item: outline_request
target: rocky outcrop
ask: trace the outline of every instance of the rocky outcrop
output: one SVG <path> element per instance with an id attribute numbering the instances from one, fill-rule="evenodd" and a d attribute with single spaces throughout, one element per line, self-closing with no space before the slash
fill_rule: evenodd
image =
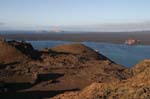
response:
<path id="1" fill-rule="evenodd" d="M 8 41 L 0 41 L 0 63 L 7 64 L 12 63 L 25 61 L 31 59 L 39 59 L 40 57 L 40 53 L 38 51 L 34 50 L 31 44 L 24 42 L 10 41 L 6 42 Z"/>
<path id="2" fill-rule="evenodd" d="M 108 60 L 108 58 L 104 56 L 103 55 L 96 52 L 92 49 L 82 44 L 64 44 L 66 45 L 62 45 L 51 48 L 51 51 L 62 53 L 66 53 L 70 54 L 79 55 L 84 56 L 82 57 L 92 58 L 96 60 L 97 59 L 104 60 Z"/>
<path id="3" fill-rule="evenodd" d="M 0 63 L 4 63 L 4 64 L 16 62 L 19 62 L 27 58 L 21 51 L 17 49 L 13 46 L 11 45 L 7 42 L 0 41 Z"/>
<path id="4" fill-rule="evenodd" d="M 129 75 L 126 75 L 126 71 L 127 69 L 122 66 L 116 64 L 106 57 L 96 52 L 90 48 L 82 44 L 65 44 L 67 45 L 62 45 L 47 49 L 43 49 L 45 50 L 41 51 L 42 55 L 41 56 L 41 61 L 36 61 L 31 63 L 41 67 L 45 71 L 56 74 L 63 74 L 63 76 L 62 77 L 57 79 L 57 81 L 60 83 L 55 84 L 55 83 L 47 85 L 52 89 L 50 90 L 62 90 L 77 89 L 81 89 L 88 85 L 89 85 L 93 82 L 108 82 L 118 80 L 126 79 Z M 42 84 L 40 84 L 35 87 L 41 88 Z"/>
<path id="5" fill-rule="evenodd" d="M 8 41 L 8 45 L 9 44 L 14 47 L 21 52 L 27 56 L 33 59 L 40 59 L 40 55 L 39 51 L 35 50 L 30 43 L 28 43 L 24 41 L 22 41 L 18 42 L 13 40 L 14 41 Z"/>
<path id="6" fill-rule="evenodd" d="M 45 49 L 41 51 L 35 51 L 30 44 L 22 42 L 10 41 L 12 42 L 5 42 L 6 45 L 11 48 L 6 48 L 12 52 L 12 48 L 15 52 L 11 53 L 10 54 L 14 62 L 14 58 L 15 57 L 20 56 L 20 58 L 26 61 L 22 61 L 20 63 L 14 64 L 8 64 L 1 72 L 3 80 L 7 82 L 15 81 L 16 82 L 26 82 L 30 80 L 32 81 L 32 78 L 38 82 L 35 87 L 34 85 L 31 90 L 45 90 L 45 87 L 43 89 L 43 85 L 49 90 L 64 90 L 77 89 L 81 89 L 89 85 L 93 82 L 101 82 L 120 81 L 120 80 L 128 78 L 129 75 L 126 74 L 127 70 L 127 69 L 122 66 L 116 64 L 106 57 L 101 54 L 96 52 L 92 49 L 82 44 L 70 44 L 62 45 L 51 48 Z M 40 60 L 35 60 L 31 57 L 29 60 L 30 55 L 33 56 L 31 55 L 35 52 L 41 53 L 40 54 Z M 37 75 L 36 77 L 38 80 L 38 75 L 44 75 L 45 80 L 48 77 L 49 79 L 43 81 L 42 82 L 35 79 L 34 75 Z M 56 82 L 57 83 L 46 84 L 50 81 L 48 80 L 52 80 L 52 82 Z M 6 62 L 9 61 L 10 63 L 10 60 L 5 60 Z M 6 52 L 4 56 L 8 55 L 7 54 Z M 15 59 L 16 60 L 20 61 L 20 60 L 19 59 Z M 49 78 L 51 76 L 52 74 L 52 78 Z M 7 47 L 3 47 L 4 49 Z"/>
<path id="7" fill-rule="evenodd" d="M 146 71 L 146 70 L 150 69 L 150 60 L 145 60 L 141 62 L 136 65 L 132 68 L 131 69 L 134 75 L 137 75 L 141 73 Z"/>
<path id="8" fill-rule="evenodd" d="M 126 80 L 117 81 L 106 83 L 94 83 L 87 87 L 82 90 L 83 91 L 71 92 L 65 93 L 61 95 L 59 95 L 53 98 L 54 99 L 150 99 L 150 78 L 149 80 L 150 74 L 150 60 L 145 60 L 136 65 L 132 70 L 134 74 L 134 76 L 129 78 Z"/>
<path id="9" fill-rule="evenodd" d="M 0 42 L 0 61 L 1 61 L 0 65 L 5 68 L 0 68 L 0 81 L 6 83 L 29 83 L 30 87 L 22 89 L 20 89 L 18 93 L 11 95 L 15 97 L 19 96 L 19 98 L 32 99 L 32 93 L 31 97 L 21 97 L 22 96 L 17 94 L 19 94 L 19 92 L 33 92 L 40 90 L 41 92 L 48 91 L 52 91 L 49 94 L 60 93 L 52 99 L 150 99 L 150 60 L 145 60 L 141 62 L 132 68 L 128 69 L 115 63 L 108 58 L 99 53 L 96 52 L 92 49 L 82 44 L 70 44 L 62 45 L 51 48 L 44 49 L 40 51 L 35 50 L 29 43 L 12 41 L 6 42 Z M 8 99 L 10 95 L 4 94 L 5 99 Z M 45 94 L 40 94 L 40 98 L 43 97 L 49 93 Z M 66 93 L 60 94 L 63 90 Z M 1 88 L 2 92 L 6 88 Z M 34 94 L 36 98 L 39 94 Z M 66 92 L 70 90 L 72 92 Z M 48 95 L 48 96 L 53 97 L 49 95 Z M 15 91 L 17 90 L 12 90 Z M 24 95 L 27 96 L 29 95 Z"/>

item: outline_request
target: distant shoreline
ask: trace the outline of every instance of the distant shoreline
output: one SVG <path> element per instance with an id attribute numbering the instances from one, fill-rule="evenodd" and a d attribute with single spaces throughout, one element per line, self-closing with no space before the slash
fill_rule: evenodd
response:
<path id="1" fill-rule="evenodd" d="M 150 33 L 133 33 L 127 32 L 126 34 L 124 33 L 125 34 L 117 33 L 88 33 L 84 34 L 80 33 L 81 34 L 74 34 L 76 33 L 72 34 L 70 33 L 64 34 L 66 33 L 62 34 L 58 33 L 54 34 L 42 33 L 34 34 L 36 33 L 30 34 L 24 34 L 26 33 L 18 34 L 20 33 L 14 34 L 0 34 L 1 35 L 5 38 L 9 39 L 22 40 L 56 40 L 65 41 L 82 42 L 86 41 L 97 42 L 102 42 L 111 43 L 120 44 L 124 44 L 125 40 L 129 39 L 130 38 L 136 39 L 140 40 L 142 45 L 150 45 Z"/>

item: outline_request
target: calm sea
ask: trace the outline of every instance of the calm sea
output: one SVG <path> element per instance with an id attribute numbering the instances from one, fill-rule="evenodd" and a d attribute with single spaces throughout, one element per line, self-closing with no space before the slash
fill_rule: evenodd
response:
<path id="1" fill-rule="evenodd" d="M 102 54 L 109 58 L 113 61 L 117 63 L 118 64 L 128 67 L 132 67 L 133 66 L 139 62 L 145 59 L 150 59 L 150 46 L 146 45 L 142 45 L 130 46 L 122 44 L 118 44 L 104 43 L 87 42 L 81 42 L 81 43 L 86 45 L 87 46 L 97 50 Z M 55 46 L 65 44 L 76 43 L 74 42 L 57 41 L 27 41 L 30 42 L 32 44 L 34 48 L 39 49 L 54 47 Z"/>

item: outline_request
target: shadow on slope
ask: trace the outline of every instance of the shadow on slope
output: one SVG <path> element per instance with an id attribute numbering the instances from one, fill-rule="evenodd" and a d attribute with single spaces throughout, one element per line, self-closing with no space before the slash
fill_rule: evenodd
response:
<path id="1" fill-rule="evenodd" d="M 70 91 L 76 91 L 79 89 L 72 89 L 68 90 L 64 90 L 52 91 L 35 91 L 23 92 L 9 93 L 2 94 L 0 97 L 0 99 L 37 99 L 50 98 L 59 94 L 63 93 L 67 91 L 67 92 Z"/>

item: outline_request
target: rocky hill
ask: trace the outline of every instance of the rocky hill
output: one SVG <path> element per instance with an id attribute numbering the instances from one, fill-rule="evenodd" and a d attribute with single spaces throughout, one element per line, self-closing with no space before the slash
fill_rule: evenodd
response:
<path id="1" fill-rule="evenodd" d="M 38 62 L 34 63 L 40 66 L 44 66 L 50 73 L 59 74 L 63 74 L 63 77 L 58 78 L 57 81 L 59 81 L 59 83 L 55 84 L 56 83 L 48 85 L 51 88 L 55 88 L 52 90 L 64 90 L 77 89 L 81 89 L 88 85 L 90 85 L 93 81 L 96 82 L 107 82 L 115 80 L 120 80 L 125 79 L 130 75 L 127 75 L 125 74 L 127 69 L 122 66 L 120 66 L 116 64 L 106 57 L 96 52 L 90 48 L 82 44 L 69 44 L 65 45 L 57 46 L 56 47 L 44 50 L 40 53 L 44 53 L 41 56 L 42 61 Z M 41 86 L 42 85 L 37 86 L 40 88 Z"/>
<path id="2" fill-rule="evenodd" d="M 30 43 L 27 43 L 22 41 L 18 42 L 13 40 L 14 41 L 7 41 L 9 42 L 5 41 L 0 41 L 0 63 L 8 63 L 19 62 L 23 62 L 21 61 L 26 60 L 30 58 L 35 59 L 39 59 L 40 57 L 40 53 L 34 49 Z"/>
<path id="3" fill-rule="evenodd" d="M 103 55 L 86 46 L 82 44 L 67 44 L 45 49 L 38 51 L 33 48 L 31 44 L 25 42 L 11 41 L 5 42 L 7 41 L 0 41 L 0 51 L 1 49 L 0 56 L 1 65 L 0 72 L 0 85 L 3 85 L 3 87 L 0 86 L 1 90 L 6 89 L 4 94 L 2 90 L 0 98 L 4 99 L 8 99 L 12 98 L 17 99 L 45 99 L 49 98 L 58 99 L 149 99 L 150 89 L 150 82 L 149 78 L 150 74 L 150 60 L 146 60 L 138 64 L 130 69 L 126 68 L 115 63 Z"/>
<path id="4" fill-rule="evenodd" d="M 150 74 L 150 60 L 145 60 L 136 65 L 132 70 L 134 74 L 135 75 L 125 80 L 118 81 L 106 83 L 94 83 L 80 91 L 72 92 L 65 93 L 61 95 L 59 95 L 51 99 L 150 99 L 150 78 L 149 80 Z"/>
<path id="5" fill-rule="evenodd" d="M 0 41 L 0 63 L 9 63 L 18 62 L 23 60 L 27 58 L 21 51 L 15 48 L 15 46 L 13 46 L 7 42 Z"/>

